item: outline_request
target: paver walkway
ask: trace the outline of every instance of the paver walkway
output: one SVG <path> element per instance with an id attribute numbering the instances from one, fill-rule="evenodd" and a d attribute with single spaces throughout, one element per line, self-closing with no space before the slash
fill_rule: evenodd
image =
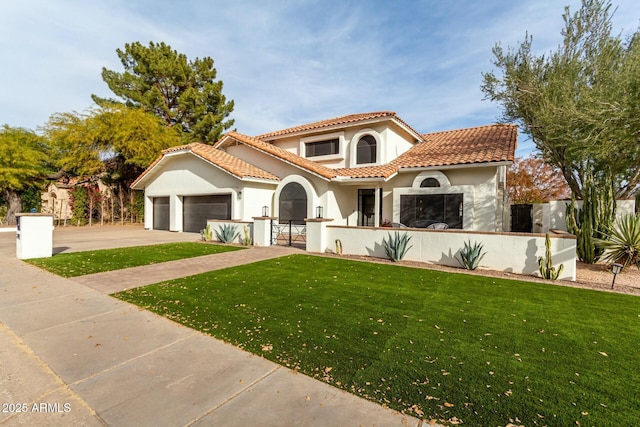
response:
<path id="1" fill-rule="evenodd" d="M 0 425 L 61 426 L 244 426 L 249 425 L 272 426 L 421 426 L 420 420 L 390 410 L 315 380 L 107 295 L 101 291 L 49 273 L 15 259 L 15 238 L 0 236 L 0 404 L 6 404 L 7 411 L 0 413 Z M 69 242 L 76 238 L 83 250 L 98 249 L 99 241 L 92 245 L 86 243 L 93 231 L 88 228 L 84 241 L 78 233 L 66 241 L 63 234 L 54 235 L 54 245 L 72 251 L 75 245 Z M 124 247 L 134 240 L 144 240 L 144 234 L 113 230 Z M 148 234 L 158 240 L 167 239 L 171 234 Z M 255 256 L 259 253 L 246 250 L 233 253 Z"/>
<path id="2" fill-rule="evenodd" d="M 270 247 L 253 247 L 241 250 L 208 255 L 144 266 L 130 268 L 75 277 L 70 279 L 76 282 L 100 291 L 109 294 L 162 281 L 180 278 L 215 270 L 279 257 L 295 253 L 300 253 L 300 250 L 282 246 L 272 246 Z"/>

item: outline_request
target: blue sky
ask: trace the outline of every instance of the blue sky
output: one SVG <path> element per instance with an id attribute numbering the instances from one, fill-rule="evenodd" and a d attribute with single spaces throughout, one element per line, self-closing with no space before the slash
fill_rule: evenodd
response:
<path id="1" fill-rule="evenodd" d="M 482 99 L 481 73 L 491 71 L 492 48 L 497 41 L 504 46 L 517 46 L 527 31 L 534 36 L 534 49 L 542 54 L 556 48 L 561 41 L 562 17 L 565 4 L 577 11 L 580 0 L 510 0 L 336 1 L 184 0 L 24 0 L 3 2 L 0 14 L 0 49 L 3 59 L 0 69 L 0 124 L 35 129 L 45 123 L 53 112 L 83 111 L 92 106 L 91 95 L 113 96 L 101 78 L 102 67 L 122 72 L 115 50 L 130 42 L 164 41 L 189 58 L 212 56 L 227 97 L 235 101 L 234 117 L 236 130 L 252 135 L 346 114 L 385 110 L 394 111 L 418 131 L 423 133 L 495 123 L 500 115 L 500 106 Z M 635 0 L 617 0 L 612 3 L 619 8 L 614 16 L 614 31 L 627 34 L 636 30 L 640 21 L 640 4 Z M 533 147 L 522 135 L 516 155 L 526 155 Z"/>

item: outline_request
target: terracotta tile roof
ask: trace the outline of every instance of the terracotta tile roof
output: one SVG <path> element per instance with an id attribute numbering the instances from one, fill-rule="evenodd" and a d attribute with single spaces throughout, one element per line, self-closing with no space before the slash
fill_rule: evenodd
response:
<path id="1" fill-rule="evenodd" d="M 424 142 L 415 145 L 409 150 L 390 163 L 400 168 L 426 167 L 509 161 L 513 161 L 518 135 L 518 127 L 514 125 L 493 124 L 485 126 L 426 134 L 423 135 Z"/>
<path id="2" fill-rule="evenodd" d="M 339 177 L 348 177 L 356 179 L 361 178 L 388 178 L 398 172 L 398 166 L 388 165 L 369 166 L 352 168 L 343 168 L 335 169 L 336 175 Z"/>
<path id="3" fill-rule="evenodd" d="M 256 138 L 266 141 L 277 139 L 281 137 L 303 132 L 313 131 L 337 127 L 380 119 L 388 118 L 397 122 L 411 133 L 415 135 L 417 140 L 421 139 L 421 135 L 405 122 L 397 116 L 395 112 L 386 111 L 376 112 L 354 114 L 346 115 L 288 128 L 256 136 Z"/>
<path id="4" fill-rule="evenodd" d="M 233 175 L 239 178 L 250 178 L 279 181 L 279 177 L 257 167 L 253 165 L 214 147 L 206 144 L 198 143 L 192 143 L 187 145 L 173 147 L 162 151 L 162 153 L 131 185 L 132 188 L 140 181 L 164 158 L 166 154 L 183 151 L 189 151 L 199 157 L 214 164 Z"/>
<path id="5" fill-rule="evenodd" d="M 239 178 L 252 178 L 279 181 L 279 177 L 256 166 L 229 154 L 210 145 L 198 143 L 192 145 L 191 150 L 193 153 L 213 163 Z"/>
<path id="6" fill-rule="evenodd" d="M 230 144 L 227 137 L 252 147 L 258 150 L 313 173 L 329 180 L 336 175 L 335 170 L 303 157 L 297 155 L 274 145 L 260 140 L 256 138 L 241 134 L 237 132 L 228 132 L 215 146 L 216 148 Z"/>

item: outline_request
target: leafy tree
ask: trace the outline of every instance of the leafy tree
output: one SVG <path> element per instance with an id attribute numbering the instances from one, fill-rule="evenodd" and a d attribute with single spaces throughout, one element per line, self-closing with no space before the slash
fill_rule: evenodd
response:
<path id="1" fill-rule="evenodd" d="M 174 128 L 168 128 L 154 115 L 138 108 L 128 107 L 121 104 L 105 104 L 105 106 L 82 113 L 65 113 L 53 115 L 45 127 L 45 133 L 55 150 L 60 168 L 70 174 L 84 177 L 91 181 L 95 182 L 98 178 L 111 187 L 110 196 L 118 198 L 121 221 L 124 221 L 126 201 L 130 199 L 130 183 L 165 149 L 182 143 L 179 132 Z M 100 205 L 105 201 L 96 199 L 95 204 L 103 211 L 106 206 Z M 113 200 L 110 200 L 113 214 Z"/>
<path id="2" fill-rule="evenodd" d="M 8 224 L 14 224 L 16 220 L 16 214 L 22 210 L 22 203 L 21 194 L 33 184 L 44 176 L 48 169 L 48 146 L 44 140 L 31 131 L 20 128 L 14 128 L 4 125 L 0 130 L 0 190 L 1 196 L 8 205 L 5 221 Z"/>
<path id="3" fill-rule="evenodd" d="M 493 48 L 494 64 L 502 74 L 484 73 L 482 89 L 487 99 L 502 103 L 504 121 L 519 123 L 524 132 L 530 136 L 546 162 L 560 169 L 571 190 L 578 198 L 582 197 L 585 182 L 592 179 L 596 188 L 606 192 L 611 177 L 617 198 L 626 198 L 639 188 L 640 180 L 640 33 L 636 32 L 625 40 L 618 36 L 612 36 L 611 15 L 611 2 L 603 0 L 583 0 L 580 10 L 572 15 L 567 7 L 563 16 L 566 25 L 562 32 L 563 41 L 557 50 L 546 55 L 537 55 L 532 52 L 532 38 L 529 34 L 517 49 L 510 48 L 505 50 L 498 44 Z"/>
<path id="4" fill-rule="evenodd" d="M 45 126 L 45 133 L 56 150 L 59 165 L 67 172 L 83 176 L 99 174 L 114 168 L 114 159 L 135 169 L 138 174 L 151 163 L 164 149 L 181 144 L 180 135 L 174 130 L 168 129 L 154 116 L 140 109 L 126 107 L 122 105 L 111 104 L 102 108 L 91 110 L 85 113 L 68 113 L 54 114 Z"/>
<path id="5" fill-rule="evenodd" d="M 517 204 L 541 203 L 553 200 L 559 200 L 566 199 L 571 197 L 571 193 L 560 171 L 546 164 L 540 159 L 533 156 L 523 158 L 516 158 L 513 163 L 507 170 L 507 189 L 511 202 Z"/>
<path id="6" fill-rule="evenodd" d="M 21 195 L 22 211 L 29 212 L 34 209 L 37 212 L 41 212 L 42 208 L 42 192 L 45 186 L 40 182 L 36 182 L 30 185 L 23 190 Z"/>
<path id="7" fill-rule="evenodd" d="M 102 77 L 114 94 L 125 102 L 127 106 L 138 107 L 153 113 L 168 126 L 178 128 L 187 142 L 195 141 L 212 143 L 218 140 L 224 131 L 232 126 L 234 121 L 227 119 L 234 107 L 233 101 L 228 102 L 222 92 L 223 82 L 215 80 L 217 72 L 210 57 L 188 61 L 186 56 L 179 53 L 163 42 L 159 43 L 150 42 L 148 47 L 138 42 L 125 45 L 125 50 L 116 50 L 124 69 L 122 73 L 103 68 Z M 118 101 L 104 99 L 93 95 L 94 101 L 101 106 Z"/>
<path id="8" fill-rule="evenodd" d="M 86 224 L 89 216 L 88 207 L 89 202 L 88 189 L 83 185 L 78 185 L 71 190 L 70 195 L 70 201 L 72 213 L 72 222 L 79 226 Z"/>

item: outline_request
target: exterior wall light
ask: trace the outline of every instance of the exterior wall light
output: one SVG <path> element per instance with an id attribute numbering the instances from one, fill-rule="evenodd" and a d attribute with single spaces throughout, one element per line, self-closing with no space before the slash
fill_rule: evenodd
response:
<path id="1" fill-rule="evenodd" d="M 613 278 L 611 288 L 612 290 L 614 287 L 615 281 L 617 274 L 618 274 L 622 271 L 623 265 L 622 265 L 618 263 L 614 263 L 613 265 L 612 263 L 612 268 Z"/>
<path id="2" fill-rule="evenodd" d="M 317 206 L 316 209 L 316 218 L 323 218 L 323 206 Z"/>
<path id="3" fill-rule="evenodd" d="M 264 217 L 268 217 L 269 215 L 269 207 L 267 206 L 263 206 L 262 209 L 262 216 Z"/>

